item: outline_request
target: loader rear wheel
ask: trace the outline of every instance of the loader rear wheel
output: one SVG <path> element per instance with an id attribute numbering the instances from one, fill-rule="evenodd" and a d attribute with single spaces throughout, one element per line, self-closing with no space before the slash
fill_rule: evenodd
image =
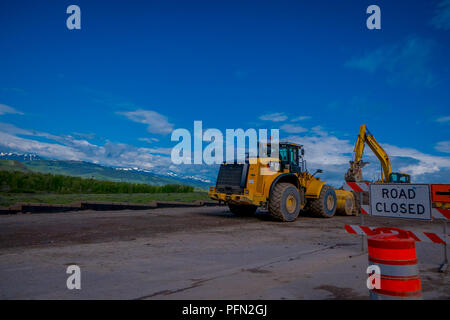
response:
<path id="1" fill-rule="evenodd" d="M 320 193 L 319 198 L 312 200 L 308 206 L 310 211 L 315 215 L 321 217 L 330 218 L 334 216 L 336 212 L 337 203 L 337 199 L 336 194 L 333 188 L 328 185 L 324 185 Z"/>
<path id="2" fill-rule="evenodd" d="M 296 220 L 299 214 L 301 206 L 301 200 L 299 190 L 293 185 L 289 183 L 279 183 L 275 185 L 275 186 L 270 197 L 269 206 L 269 211 L 272 216 L 277 219 L 283 221 L 290 222 Z"/>
<path id="3" fill-rule="evenodd" d="M 256 212 L 257 206 L 251 205 L 244 205 L 228 204 L 230 210 L 234 215 L 239 216 L 248 216 L 252 215 Z"/>

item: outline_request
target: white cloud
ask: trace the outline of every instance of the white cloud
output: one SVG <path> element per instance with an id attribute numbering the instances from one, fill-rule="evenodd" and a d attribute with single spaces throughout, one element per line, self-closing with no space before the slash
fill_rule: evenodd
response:
<path id="1" fill-rule="evenodd" d="M 294 118 L 289 121 L 294 122 L 306 120 L 312 118 L 309 116 L 301 116 Z"/>
<path id="2" fill-rule="evenodd" d="M 348 140 L 342 140 L 333 136 L 322 137 L 324 136 L 305 136 L 301 137 L 297 136 L 291 136 L 286 138 L 286 140 L 292 142 L 300 144 L 304 146 L 306 155 L 305 158 L 310 162 L 316 166 L 327 165 L 339 165 L 348 164 L 353 147 Z"/>
<path id="3" fill-rule="evenodd" d="M 86 154 L 92 153 L 96 146 L 90 143 L 86 140 L 80 139 L 76 139 L 70 135 L 66 135 L 58 136 L 43 132 L 32 130 L 19 128 L 13 125 L 6 123 L 0 122 L 0 131 L 10 134 L 11 136 L 15 136 L 19 135 L 37 137 L 43 138 L 55 141 L 62 145 L 74 148 Z M 31 141 L 36 141 L 34 140 L 28 140 Z"/>
<path id="4" fill-rule="evenodd" d="M 285 124 L 280 127 L 281 131 L 282 130 L 289 133 L 300 133 L 308 131 L 307 129 L 300 126 L 289 124 Z"/>
<path id="5" fill-rule="evenodd" d="M 11 124 L 0 122 L 0 131 L 14 135 L 21 135 L 34 136 L 48 138 L 54 140 L 59 138 L 50 134 L 33 130 L 19 128 Z"/>
<path id="6" fill-rule="evenodd" d="M 450 153 L 450 141 L 441 141 L 436 144 L 435 149 L 441 152 L 446 153 Z"/>
<path id="7" fill-rule="evenodd" d="M 425 174 L 438 172 L 440 169 L 436 164 L 420 162 L 417 164 L 400 167 L 400 172 L 404 172 L 408 173 L 413 176 L 419 176 Z"/>
<path id="8" fill-rule="evenodd" d="M 103 145 L 95 145 L 85 140 L 73 138 L 71 135 L 57 136 L 43 132 L 38 132 L 26 129 L 22 129 L 6 123 L 0 123 L 0 148 L 6 150 L 24 153 L 36 153 L 41 156 L 53 159 L 85 161 L 113 166 L 124 167 L 137 167 L 146 169 L 161 170 L 166 169 L 171 162 L 169 157 L 162 154 L 170 154 L 170 148 L 141 148 L 121 143 L 113 143 L 108 141 Z M 38 137 L 45 138 L 54 142 L 44 142 L 32 139 Z M 16 136 L 18 135 L 30 136 L 32 138 Z"/>
<path id="9" fill-rule="evenodd" d="M 0 132 L 0 146 L 4 148 L 9 149 L 20 152 L 27 153 L 36 153 L 44 157 L 48 157 L 53 159 L 78 160 L 82 160 L 83 156 L 83 153 L 73 148 L 66 146 L 54 143 L 48 143 L 30 139 L 15 136 L 4 132 Z"/>
<path id="10" fill-rule="evenodd" d="M 408 158 L 413 160 L 417 163 L 407 165 L 403 165 L 399 166 L 398 171 L 396 168 L 394 171 L 406 172 L 411 174 L 417 176 L 428 173 L 434 173 L 444 169 L 450 168 L 450 157 L 445 157 L 435 156 L 423 153 L 415 149 L 411 148 L 403 148 L 387 144 L 383 146 L 390 157 Z"/>
<path id="11" fill-rule="evenodd" d="M 435 121 L 442 123 L 445 122 L 449 122 L 450 120 L 450 116 L 444 116 L 439 118 Z"/>
<path id="12" fill-rule="evenodd" d="M 311 127 L 311 131 L 315 134 L 319 136 L 328 136 L 328 132 L 325 131 L 322 126 L 316 126 L 312 128 Z"/>
<path id="13" fill-rule="evenodd" d="M 0 104 L 0 115 L 7 114 L 16 114 L 23 115 L 23 113 L 9 106 L 2 104 Z"/>
<path id="14" fill-rule="evenodd" d="M 260 120 L 277 122 L 281 122 L 287 120 L 288 117 L 283 113 L 272 113 L 270 114 L 266 114 L 259 117 Z"/>
<path id="15" fill-rule="evenodd" d="M 162 115 L 155 111 L 139 109 L 135 111 L 125 112 L 118 112 L 118 114 L 123 115 L 134 122 L 146 124 L 148 125 L 147 130 L 148 132 L 158 134 L 168 134 L 172 132 L 173 128 L 173 124 L 168 122 L 167 116 Z"/>
<path id="16" fill-rule="evenodd" d="M 155 138 L 138 138 L 139 142 L 140 141 L 146 142 L 151 144 L 151 143 L 155 142 L 159 142 L 159 139 Z"/>

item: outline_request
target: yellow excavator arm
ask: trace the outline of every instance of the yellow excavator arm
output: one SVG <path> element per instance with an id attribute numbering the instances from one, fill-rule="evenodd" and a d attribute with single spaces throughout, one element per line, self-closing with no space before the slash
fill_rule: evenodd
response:
<path id="1" fill-rule="evenodd" d="M 410 179 L 409 174 L 401 173 L 392 173 L 390 159 L 388 155 L 367 128 L 367 126 L 363 124 L 360 128 L 356 143 L 354 149 L 354 160 L 350 162 L 350 167 L 345 176 L 345 181 L 362 181 L 362 169 L 367 163 L 362 161 L 362 158 L 365 144 L 367 144 L 379 160 L 382 168 L 381 177 L 380 182 L 386 183 L 387 182 L 410 183 Z"/>
<path id="2" fill-rule="evenodd" d="M 355 157 L 355 162 L 359 162 L 362 160 L 363 152 L 365 144 L 367 144 L 380 161 L 383 170 L 381 174 L 381 181 L 387 182 L 391 173 L 391 165 L 389 157 L 385 151 L 370 132 L 365 125 L 361 125 L 360 128 L 356 144 L 354 149 Z M 382 176 L 384 172 L 384 177 Z"/>

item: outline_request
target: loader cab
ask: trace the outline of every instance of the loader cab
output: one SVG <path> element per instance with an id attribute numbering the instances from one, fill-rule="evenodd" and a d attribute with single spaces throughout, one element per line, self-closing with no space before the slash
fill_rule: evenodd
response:
<path id="1" fill-rule="evenodd" d="M 302 145 L 291 143 L 279 143 L 279 157 L 281 166 L 281 170 L 289 170 L 289 172 L 299 173 L 303 171 L 305 166 L 303 158 L 304 154 L 304 150 Z M 269 156 L 271 156 L 271 146 L 269 143 L 267 151 Z"/>

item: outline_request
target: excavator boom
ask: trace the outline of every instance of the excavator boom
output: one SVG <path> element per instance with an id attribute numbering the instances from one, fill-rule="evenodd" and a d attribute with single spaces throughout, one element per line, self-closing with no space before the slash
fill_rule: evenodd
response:
<path id="1" fill-rule="evenodd" d="M 354 160 L 350 162 L 350 167 L 345 176 L 345 180 L 351 182 L 356 182 L 363 181 L 362 176 L 362 168 L 368 163 L 361 160 L 362 158 L 365 144 L 367 144 L 379 160 L 382 168 L 381 178 L 380 182 L 386 183 L 387 182 L 410 183 L 410 178 L 408 174 L 402 173 L 392 173 L 390 159 L 388 155 L 367 128 L 367 126 L 363 124 L 360 128 L 354 150 Z"/>

